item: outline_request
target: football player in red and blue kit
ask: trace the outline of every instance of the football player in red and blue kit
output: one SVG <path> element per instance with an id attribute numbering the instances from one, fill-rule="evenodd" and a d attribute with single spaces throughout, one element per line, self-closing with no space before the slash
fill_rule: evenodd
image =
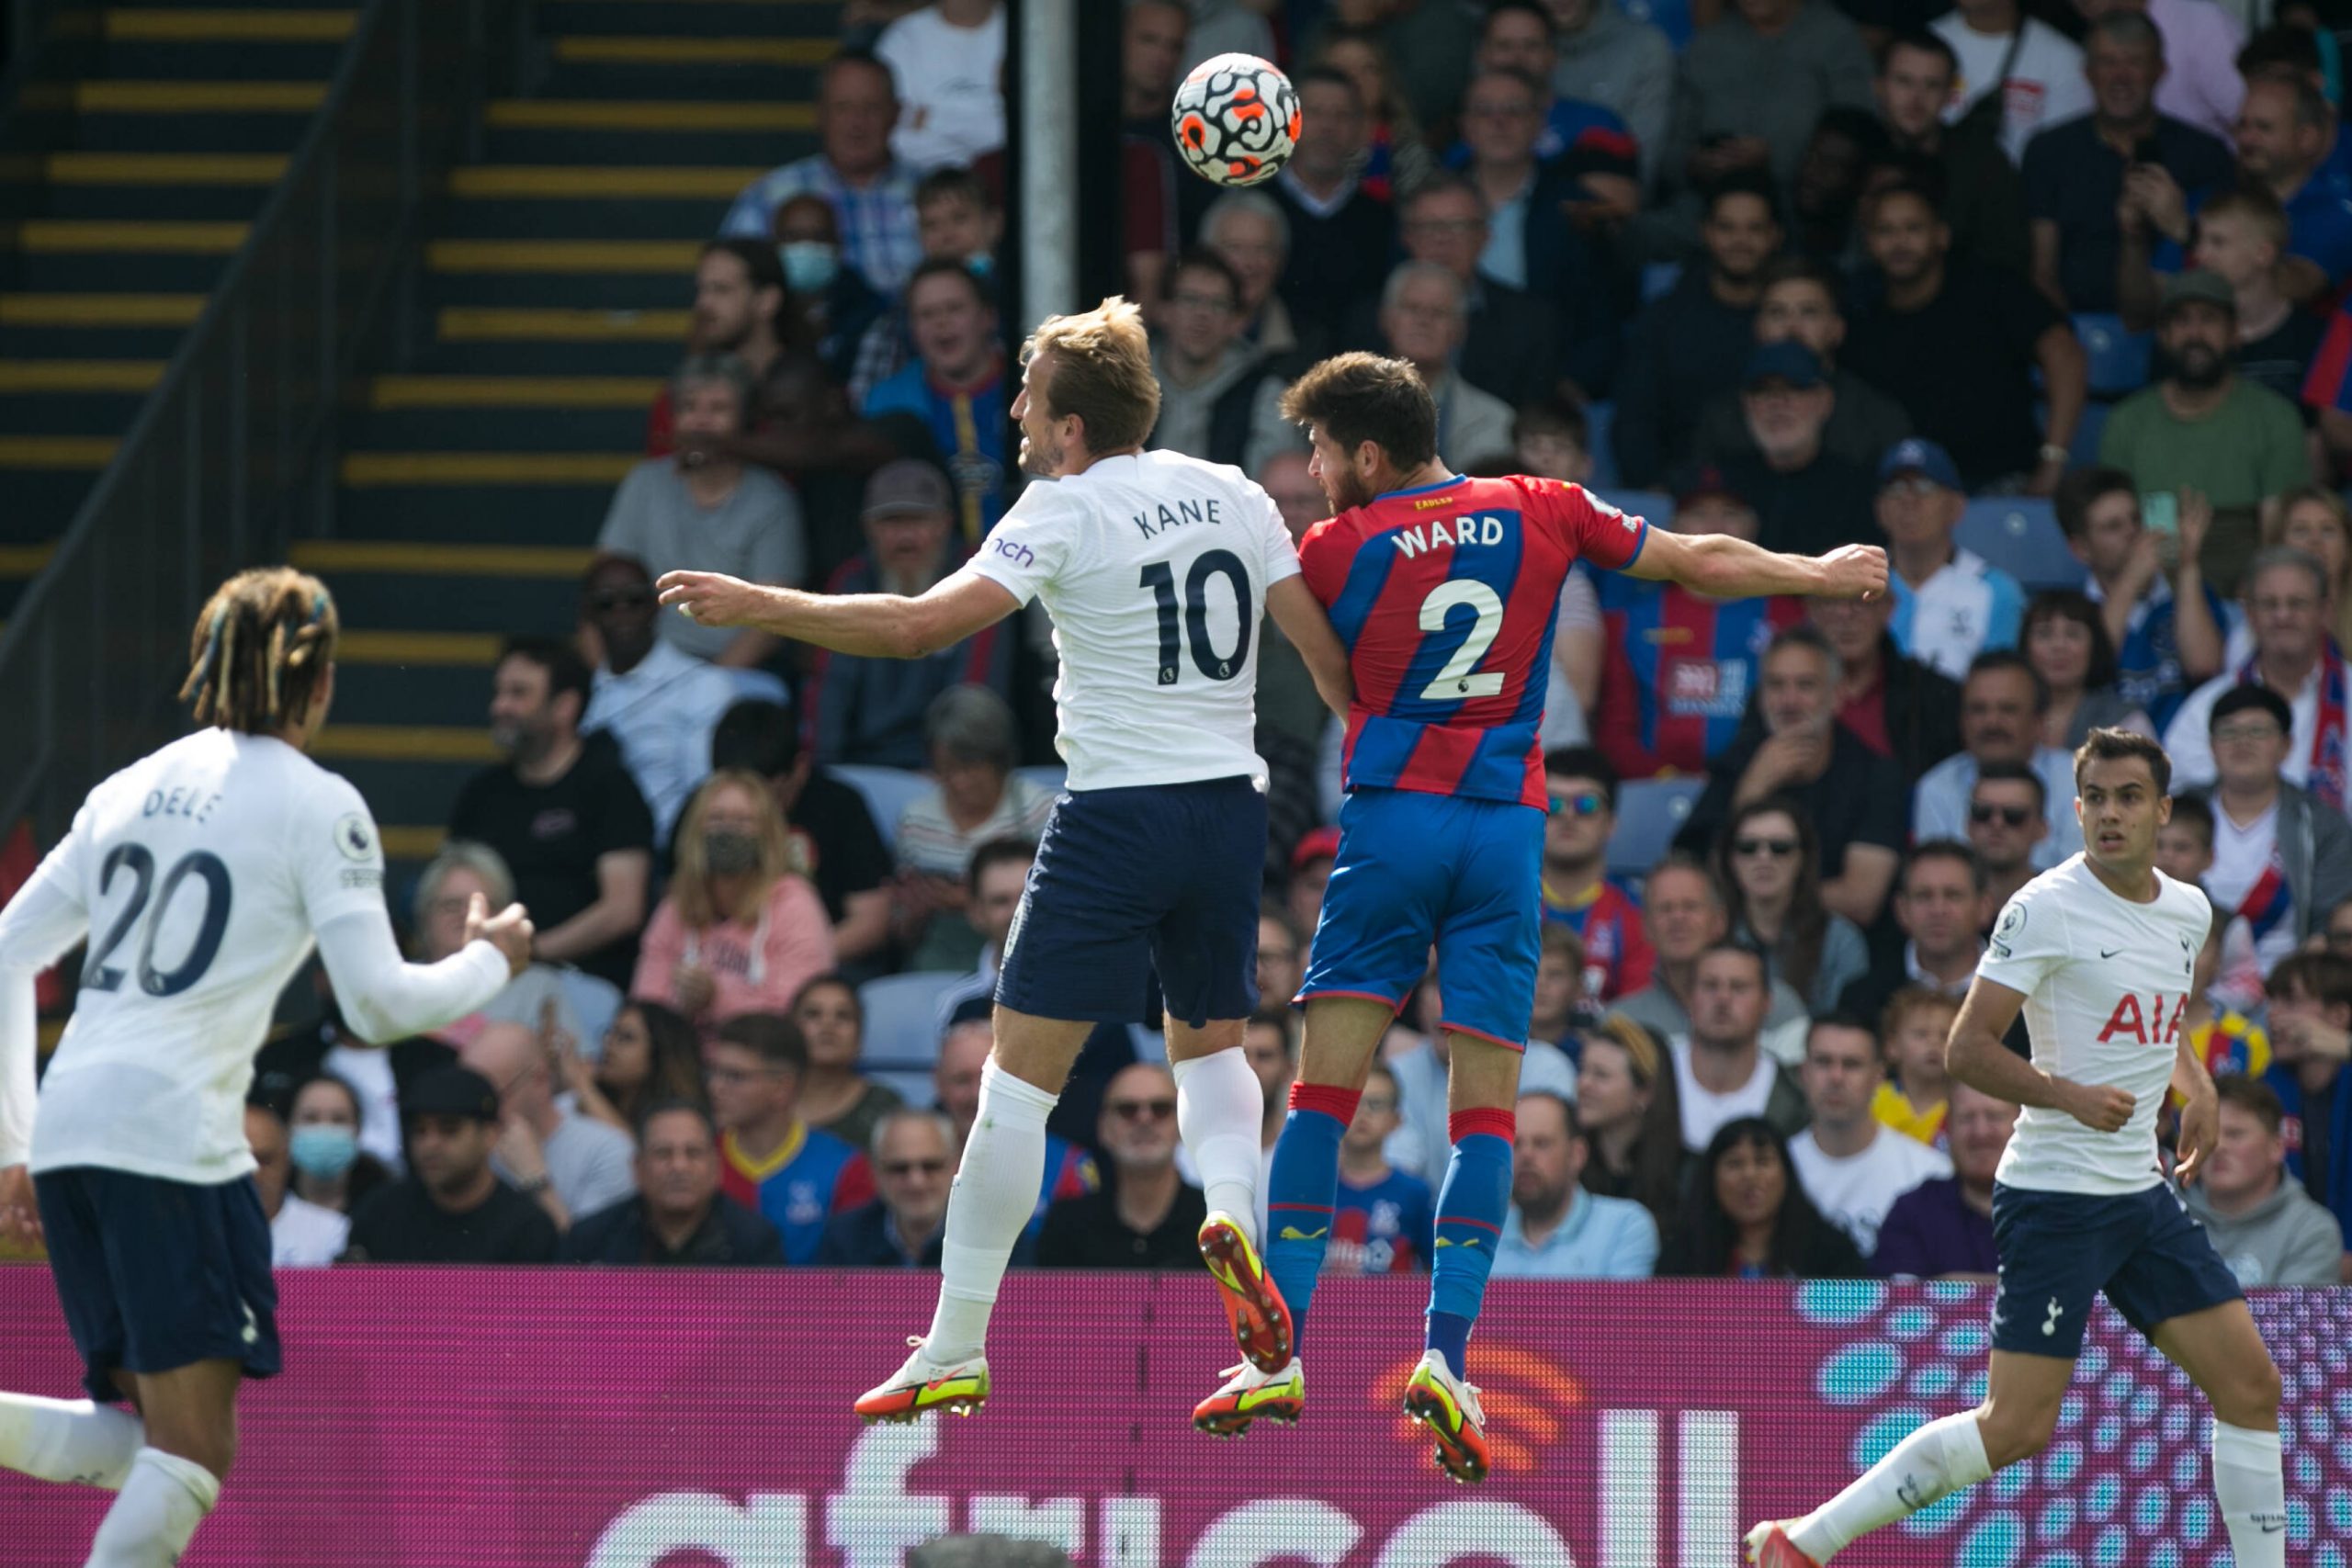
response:
<path id="1" fill-rule="evenodd" d="M 1476 1388 L 1464 1381 L 1464 1350 L 1509 1201 L 1516 1091 L 1540 953 L 1540 877 L 1548 797 L 1537 743 L 1558 594 L 1575 561 L 1681 582 L 1723 597 L 1782 593 L 1854 597 L 1886 590 L 1883 550 L 1853 545 L 1817 559 L 1773 554 L 1734 537 L 1670 535 L 1561 480 L 1456 477 L 1437 459 L 1435 406 L 1410 365 L 1359 352 L 1327 360 L 1306 372 L 1284 395 L 1283 415 L 1310 427 L 1313 471 L 1338 513 L 1309 531 L 1299 549 L 1305 578 L 1349 651 L 1355 692 L 1347 725 L 1341 838 L 1299 999 L 1306 1010 L 1302 1059 L 1271 1175 L 1267 1269 L 1290 1306 L 1296 1346 L 1333 1221 L 1339 1148 L 1381 1038 L 1421 976 L 1434 942 L 1450 1062 L 1450 1157 L 1437 1202 L 1426 1353 L 1407 1384 L 1405 1408 L 1434 1431 L 1440 1466 L 1459 1481 L 1483 1480 L 1489 1463 Z M 1194 1413 L 1202 1429 L 1232 1436 L 1258 1417 L 1295 1420 L 1305 1398 L 1296 1354 L 1278 1371 L 1245 1364 Z"/>

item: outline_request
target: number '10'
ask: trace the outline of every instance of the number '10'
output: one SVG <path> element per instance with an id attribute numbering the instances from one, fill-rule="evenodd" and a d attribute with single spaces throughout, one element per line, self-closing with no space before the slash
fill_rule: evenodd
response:
<path id="1" fill-rule="evenodd" d="M 1245 565 L 1229 550 L 1207 550 L 1194 561 L 1186 578 L 1182 628 L 1194 667 L 1210 681 L 1233 679 L 1246 660 L 1251 637 L 1251 585 Z M 1143 567 L 1139 584 L 1153 591 L 1158 612 L 1158 684 L 1175 685 L 1179 679 L 1180 625 L 1178 601 L 1171 565 L 1162 562 Z M 1214 647 L 1207 622 L 1206 584 L 1213 576 L 1228 578 L 1236 595 L 1238 613 L 1238 640 L 1230 654 L 1220 654 Z"/>

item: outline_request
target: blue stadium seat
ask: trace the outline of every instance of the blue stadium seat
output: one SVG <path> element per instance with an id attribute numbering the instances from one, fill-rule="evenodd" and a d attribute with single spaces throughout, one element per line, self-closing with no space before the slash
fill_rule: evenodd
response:
<path id="1" fill-rule="evenodd" d="M 939 1042 L 937 1010 L 945 992 L 967 977 L 965 974 L 945 972 L 911 972 L 868 981 L 859 987 L 859 999 L 865 1014 L 861 1061 L 865 1066 L 927 1073 L 937 1059 Z"/>
<path id="2" fill-rule="evenodd" d="M 1672 497 L 1663 492 L 1621 489 L 1599 490 L 1601 498 L 1626 513 L 1639 516 L 1662 526 L 1670 524 L 1675 509 Z"/>
<path id="3" fill-rule="evenodd" d="M 915 800 L 933 787 L 933 781 L 925 774 L 894 768 L 847 764 L 828 767 L 830 774 L 856 790 L 866 803 L 886 848 L 894 847 L 896 829 L 901 813 Z"/>
<path id="4" fill-rule="evenodd" d="M 862 1072 L 865 1077 L 896 1092 L 907 1106 L 930 1109 L 935 1102 L 935 1088 L 933 1076 L 931 1072 L 908 1069 L 880 1069 Z"/>
<path id="5" fill-rule="evenodd" d="M 1956 532 L 1956 542 L 2016 577 L 2030 591 L 2058 587 L 2080 587 L 2086 570 L 2069 549 L 2050 501 L 2030 496 L 1978 498 L 1970 500 Z"/>
<path id="6" fill-rule="evenodd" d="M 1059 763 L 1019 767 L 1013 770 L 1015 776 L 1022 778 L 1052 794 L 1057 794 L 1066 786 L 1067 768 Z"/>
<path id="7" fill-rule="evenodd" d="M 2099 446 L 2105 424 L 2112 412 L 2112 404 L 2093 400 L 2086 402 L 2070 446 L 2070 463 L 2076 467 L 2088 467 L 2098 464 Z"/>
<path id="8" fill-rule="evenodd" d="M 1672 291 L 1679 281 L 1683 264 L 1673 262 L 1645 264 L 1640 274 L 1640 291 L 1642 303 L 1648 303 Z"/>
<path id="9" fill-rule="evenodd" d="M 583 1056 L 592 1061 L 601 1061 L 604 1038 L 618 1011 L 623 999 L 621 990 L 610 981 L 586 972 L 568 967 L 557 969 L 558 987 L 579 1021 L 582 1033 L 579 1044 Z"/>
<path id="10" fill-rule="evenodd" d="M 1667 852 L 1704 788 L 1705 779 L 1693 777 L 1631 781 L 1620 786 L 1615 829 L 1607 851 L 1608 870 L 1614 874 L 1639 876 L 1647 873 Z"/>
<path id="11" fill-rule="evenodd" d="M 2150 371 L 2152 339 L 2151 334 L 2129 333 L 2119 315 L 2102 313 L 2083 313 L 2073 316 L 2073 326 L 2088 359 L 2088 389 L 2094 397 L 2118 398 L 2146 386 Z"/>
<path id="12" fill-rule="evenodd" d="M 1604 400 L 1588 404 L 1584 410 L 1587 422 L 1587 445 L 1591 462 L 1591 468 L 1587 480 L 1588 487 L 1599 491 L 1615 485 L 1617 477 L 1611 440 L 1614 414 L 1613 402 Z"/>

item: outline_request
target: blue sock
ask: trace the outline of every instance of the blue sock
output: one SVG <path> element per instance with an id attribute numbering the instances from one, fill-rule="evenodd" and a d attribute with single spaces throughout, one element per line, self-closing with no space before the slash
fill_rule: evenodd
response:
<path id="1" fill-rule="evenodd" d="M 1340 1088 L 1294 1082 L 1290 1108 L 1275 1150 L 1268 1179 L 1268 1235 L 1263 1259 L 1267 1273 L 1286 1302 L 1292 1316 L 1294 1348 L 1303 1341 L 1308 1306 L 1327 1250 L 1336 1197 L 1340 1141 L 1353 1115 L 1358 1092 Z"/>
<path id="2" fill-rule="evenodd" d="M 1448 1120 L 1453 1140 L 1448 1169 L 1439 1194 L 1426 1348 L 1442 1353 L 1456 1377 L 1466 1376 L 1465 1342 L 1477 1314 L 1510 1199 L 1514 1112 L 1509 1110 L 1476 1110 L 1453 1113 Z"/>

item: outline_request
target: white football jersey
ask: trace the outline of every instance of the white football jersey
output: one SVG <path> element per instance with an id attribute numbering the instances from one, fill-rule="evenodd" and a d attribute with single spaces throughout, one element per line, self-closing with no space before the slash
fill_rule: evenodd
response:
<path id="1" fill-rule="evenodd" d="M 1263 787 L 1266 768 L 1254 750 L 1254 689 L 1266 591 L 1300 570 L 1295 546 L 1271 498 L 1238 470 L 1166 450 L 1099 459 L 1080 475 L 1029 485 L 963 569 L 1004 586 L 1022 602 L 1041 598 L 1051 617 L 1061 666 L 1055 689 L 1059 718 L 1058 746 L 1072 790 L 1164 784 L 1247 774 Z"/>
<path id="2" fill-rule="evenodd" d="M 2137 1097 L 2137 1111 L 2122 1131 L 2102 1134 L 2058 1110 L 2025 1108 L 1996 1172 L 1996 1180 L 2014 1188 L 2115 1197 L 2141 1191 L 2162 1181 L 2154 1126 L 2172 1076 L 2196 959 L 2214 917 L 2203 891 L 2157 873 L 2158 896 L 2150 905 L 2134 904 L 2108 889 L 2079 853 L 2028 883 L 2003 908 L 1976 975 L 2026 995 L 2024 1012 L 2036 1067 L 2076 1083 L 2123 1088 Z"/>
<path id="3" fill-rule="evenodd" d="M 345 914 L 381 907 L 384 863 L 376 826 L 357 790 L 281 740 L 208 728 L 168 745 L 96 786 L 46 868 L 81 899 L 89 942 L 74 1014 L 42 1082 L 30 1162 L 34 1172 L 87 1165 L 207 1185 L 232 1179 L 254 1168 L 242 1113 L 254 1066 L 280 991 L 311 953 L 315 929 Z"/>

